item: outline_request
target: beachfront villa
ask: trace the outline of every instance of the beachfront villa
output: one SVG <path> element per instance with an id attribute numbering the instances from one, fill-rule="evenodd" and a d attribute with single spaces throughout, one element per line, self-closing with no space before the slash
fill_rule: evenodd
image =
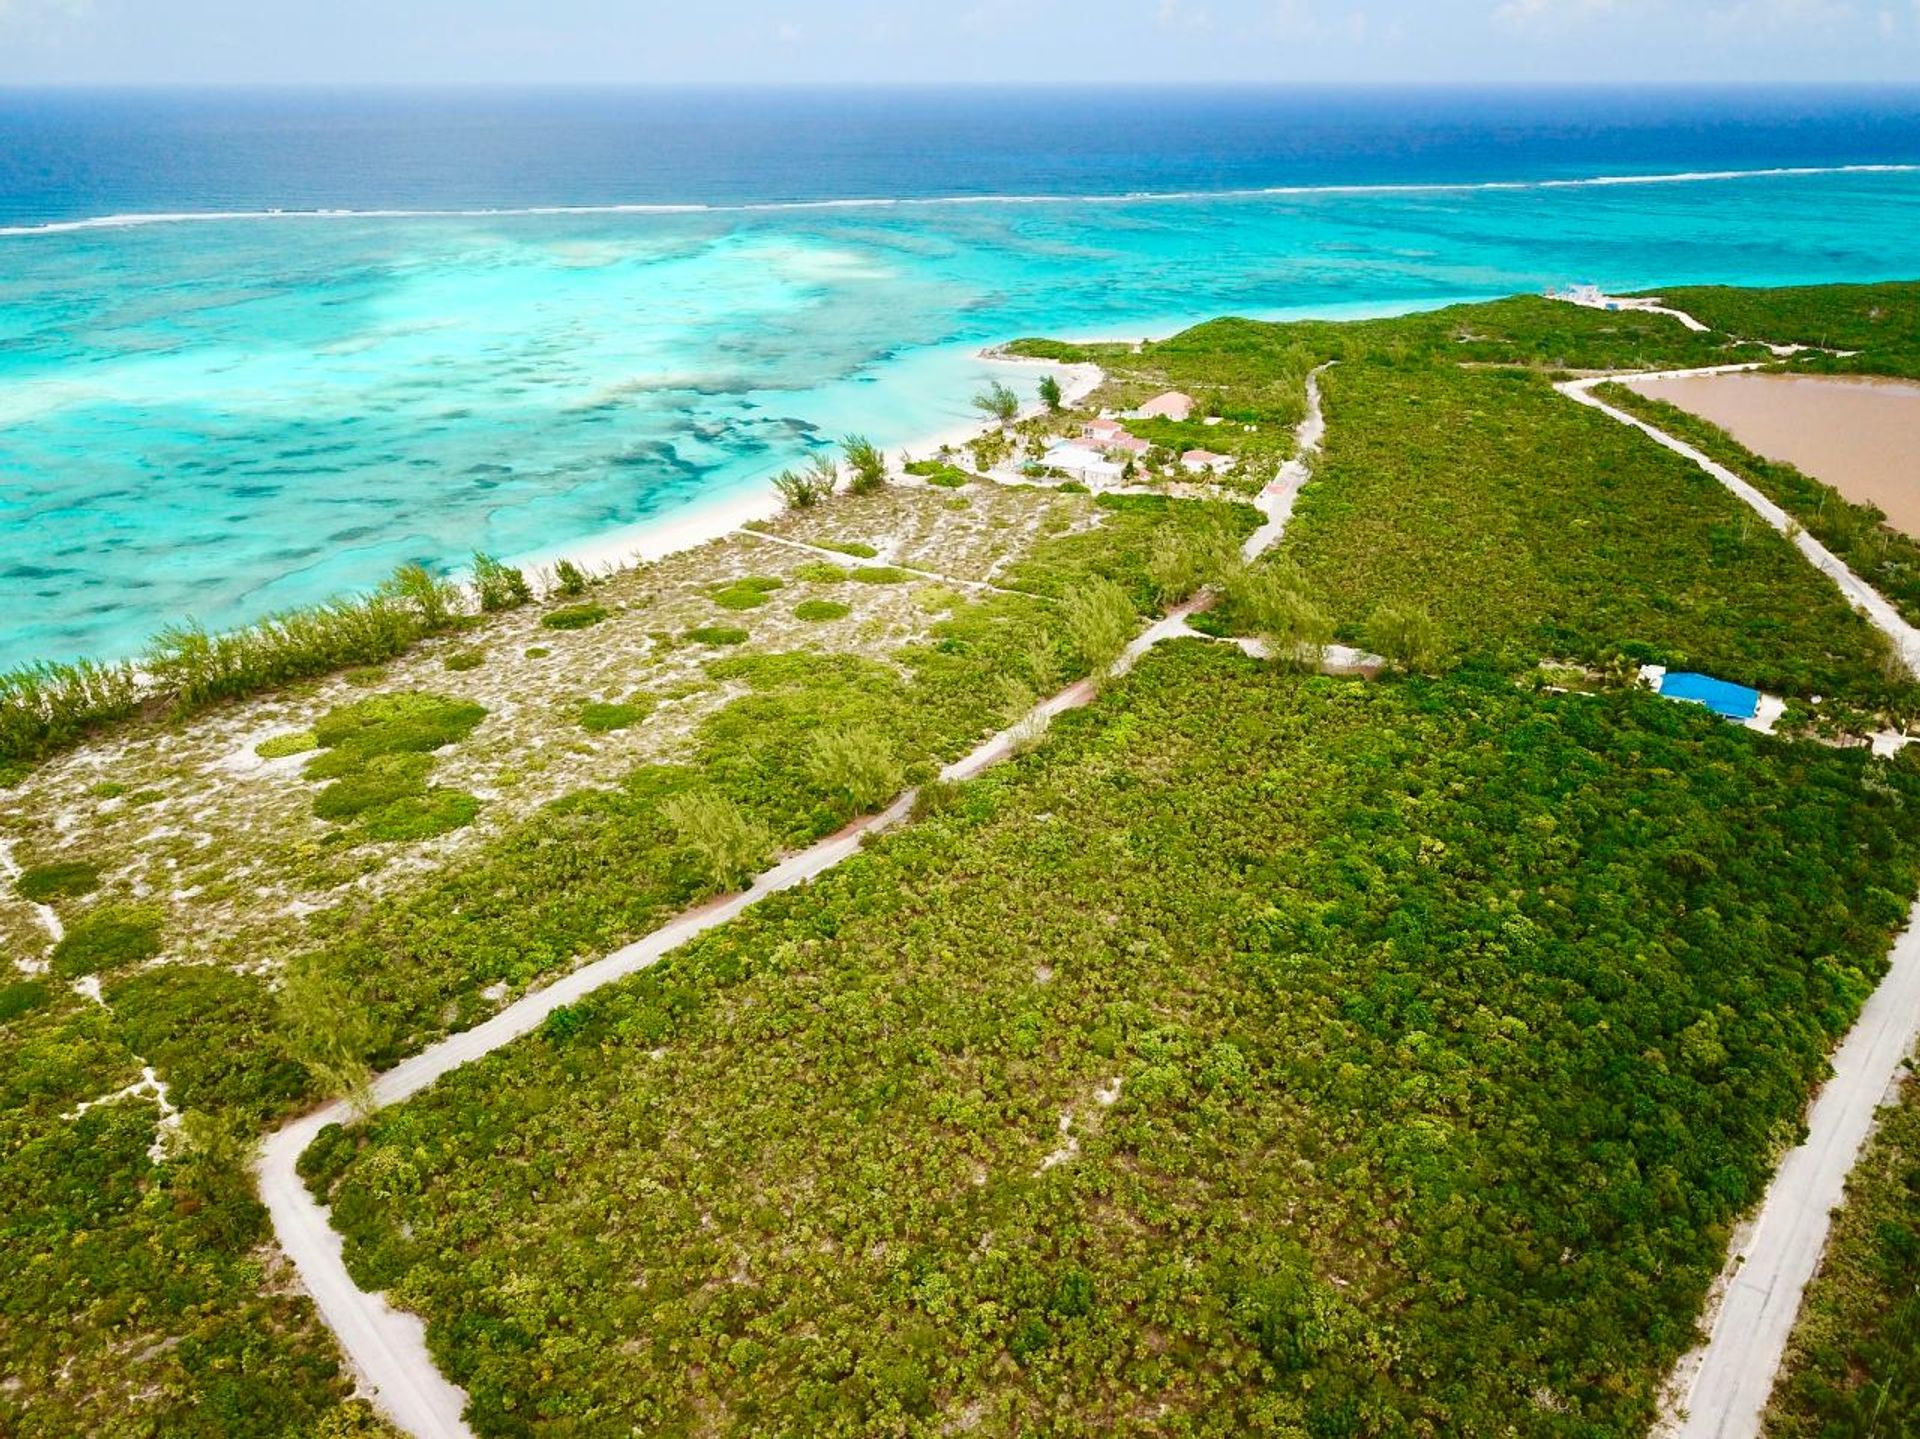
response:
<path id="1" fill-rule="evenodd" d="M 1196 403 L 1191 397 L 1179 392 L 1167 392 L 1145 403 L 1132 413 L 1132 417 L 1145 419 L 1160 418 L 1183 422 L 1190 418 Z"/>

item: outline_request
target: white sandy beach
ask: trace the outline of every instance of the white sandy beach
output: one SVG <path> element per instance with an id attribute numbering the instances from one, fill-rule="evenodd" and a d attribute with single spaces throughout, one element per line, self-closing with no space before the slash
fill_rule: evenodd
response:
<path id="1" fill-rule="evenodd" d="M 712 542 L 752 522 L 774 518 L 783 506 L 771 483 L 774 469 L 756 479 L 755 488 L 718 494 L 711 501 L 611 531 L 507 557 L 507 561 L 536 574 L 565 560 L 591 573 L 603 573 L 653 561 Z M 1060 380 L 1065 404 L 1077 405 L 1101 385 L 1105 374 L 1093 364 L 1065 364 L 1005 355 L 991 348 L 980 352 L 978 360 L 1008 370 L 1006 384 L 1030 392 L 1041 374 L 1052 373 Z M 958 448 L 993 427 L 991 422 L 976 418 L 957 423 L 891 451 L 914 459 L 931 458 L 944 447 Z M 1036 401 L 1023 406 L 1022 416 L 1038 414 L 1041 407 Z"/>

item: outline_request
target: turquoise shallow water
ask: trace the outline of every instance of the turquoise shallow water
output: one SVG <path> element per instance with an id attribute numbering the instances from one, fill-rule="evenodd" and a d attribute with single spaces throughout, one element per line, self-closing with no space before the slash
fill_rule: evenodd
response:
<path id="1" fill-rule="evenodd" d="M 189 614 L 218 627 L 369 584 L 404 559 L 453 564 L 476 547 L 507 555 L 543 550 L 764 487 L 766 474 L 853 429 L 893 447 L 965 419 L 981 344 L 1024 334 L 1148 334 L 1221 312 L 1331 314 L 1422 306 L 1590 279 L 1616 288 L 1699 281 L 1778 283 L 1920 275 L 1920 174 L 1883 171 L 1574 186 L 652 212 L 223 220 L 0 235 L 0 660 L 132 653 L 158 625 Z"/>

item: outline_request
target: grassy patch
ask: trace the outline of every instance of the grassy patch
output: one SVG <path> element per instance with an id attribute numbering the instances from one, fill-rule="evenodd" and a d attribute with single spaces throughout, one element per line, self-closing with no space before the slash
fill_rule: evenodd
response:
<path id="1" fill-rule="evenodd" d="M 685 636 L 686 640 L 692 643 L 721 647 L 734 646 L 746 643 L 751 636 L 745 628 L 722 626 L 703 626 L 690 629 Z"/>
<path id="2" fill-rule="evenodd" d="M 853 612 L 851 606 L 841 602 L 815 599 L 802 602 L 795 606 L 794 612 L 797 618 L 810 622 L 825 622 L 844 618 Z"/>
<path id="3" fill-rule="evenodd" d="M 486 663 L 486 652 L 478 648 L 466 648 L 449 653 L 443 660 L 443 667 L 451 672 L 461 673 L 468 672 L 481 668 Z"/>
<path id="4" fill-rule="evenodd" d="M 846 554 L 853 557 L 870 559 L 878 556 L 879 550 L 873 546 L 864 542 L 852 541 L 842 541 L 827 539 L 818 542 L 818 547 Z"/>
<path id="5" fill-rule="evenodd" d="M 310 780 L 331 780 L 314 798 L 313 807 L 317 817 L 335 821 L 359 820 L 362 835 L 382 842 L 422 839 L 470 824 L 478 805 L 471 795 L 427 786 L 435 751 L 467 738 L 487 714 L 480 705 L 415 691 L 379 696 L 337 709 L 315 723 L 314 736 L 325 752 L 308 762 L 304 773 Z"/>
<path id="6" fill-rule="evenodd" d="M 741 584 L 736 584 L 713 591 L 712 598 L 714 603 L 727 610 L 742 611 L 763 606 L 769 602 L 769 594 L 757 588 Z"/>
<path id="7" fill-rule="evenodd" d="M 852 570 L 850 578 L 859 583 L 874 585 L 889 585 L 909 582 L 917 577 L 909 571 L 895 566 L 861 566 Z"/>

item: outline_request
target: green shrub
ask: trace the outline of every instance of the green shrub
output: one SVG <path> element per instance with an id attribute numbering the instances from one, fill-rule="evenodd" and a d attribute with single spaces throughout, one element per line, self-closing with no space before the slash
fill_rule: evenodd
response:
<path id="1" fill-rule="evenodd" d="M 35 664 L 0 673 L 0 760 L 30 760 L 68 745 L 101 726 L 133 715 L 138 703 L 138 687 L 131 665 L 100 665 L 82 662 L 73 664 Z"/>
<path id="2" fill-rule="evenodd" d="M 52 991 L 46 983 L 36 980 L 20 980 L 0 985 L 0 1025 L 43 1006 L 51 996 Z"/>
<path id="3" fill-rule="evenodd" d="M 26 869 L 15 882 L 15 889 L 21 898 L 36 903 L 45 903 L 54 899 L 75 897 L 87 894 L 98 888 L 100 880 L 99 869 L 94 863 L 83 861 L 62 861 Z"/>
<path id="4" fill-rule="evenodd" d="M 841 602 L 816 599 L 805 601 L 795 607 L 794 614 L 801 620 L 812 622 L 824 622 L 844 618 L 852 612 L 852 606 Z"/>
<path id="5" fill-rule="evenodd" d="M 93 785 L 89 790 L 90 796 L 104 801 L 117 798 L 127 793 L 128 787 L 123 783 L 108 781 Z"/>
<path id="6" fill-rule="evenodd" d="M 1436 663 L 1441 645 L 1439 630 L 1424 606 L 1405 602 L 1397 603 L 1389 602 L 1377 607 L 1367 622 L 1365 635 L 1368 646 L 1398 668 L 1408 671 L 1427 671 Z"/>
<path id="7" fill-rule="evenodd" d="M 275 760 L 313 751 L 319 747 L 318 738 L 311 730 L 270 737 L 255 746 L 255 754 L 262 759 Z"/>
<path id="8" fill-rule="evenodd" d="M 742 611 L 759 607 L 769 603 L 767 594 L 757 589 L 743 585 L 733 585 L 715 591 L 711 597 L 721 608 L 733 611 Z"/>
<path id="9" fill-rule="evenodd" d="M 814 738 L 808 769 L 815 785 L 849 805 L 856 814 L 878 809 L 896 796 L 904 786 L 904 771 L 888 738 L 874 727 L 843 726 L 821 731 Z"/>
<path id="10" fill-rule="evenodd" d="M 851 435 L 843 440 L 842 447 L 850 474 L 849 492 L 856 495 L 873 493 L 885 487 L 887 476 L 887 466 L 884 453 L 863 436 Z"/>
<path id="11" fill-rule="evenodd" d="M 571 561 L 564 558 L 558 561 L 555 571 L 556 586 L 561 594 L 569 596 L 578 596 L 585 593 L 589 584 L 588 576 Z"/>
<path id="12" fill-rule="evenodd" d="M 308 763 L 307 774 L 314 778 L 333 778 L 361 760 L 382 754 L 427 753 L 466 739 L 486 716 L 486 708 L 474 703 L 426 693 L 407 691 L 373 697 L 334 709 L 317 721 L 312 732 L 317 745 L 331 752 Z"/>
<path id="13" fill-rule="evenodd" d="M 478 801 L 458 791 L 427 788 L 435 751 L 466 738 L 487 714 L 483 706 L 414 691 L 373 697 L 332 711 L 315 724 L 314 736 L 326 751 L 307 763 L 304 772 L 309 780 L 333 780 L 312 800 L 315 816 L 330 821 L 360 820 L 362 832 L 371 839 L 397 841 L 430 837 L 471 823 Z"/>
<path id="14" fill-rule="evenodd" d="M 477 648 L 466 648 L 449 653 L 443 660 L 444 668 L 452 672 L 467 672 L 475 670 L 483 666 L 486 660 L 485 650 Z"/>
<path id="15" fill-rule="evenodd" d="M 909 571 L 895 566 L 864 566 L 853 569 L 850 578 L 857 582 L 878 585 L 889 585 L 912 581 L 916 576 Z"/>
<path id="16" fill-rule="evenodd" d="M 794 572 L 795 578 L 812 583 L 841 583 L 850 579 L 850 573 L 846 568 L 823 561 L 813 561 L 798 566 Z"/>
<path id="17" fill-rule="evenodd" d="M 772 484 L 788 508 L 797 510 L 809 509 L 832 496 L 838 483 L 837 471 L 830 461 L 822 460 L 805 470 L 784 470 L 773 478 Z M 767 528 L 763 523 L 758 528 Z"/>
<path id="18" fill-rule="evenodd" d="M 650 707 L 644 704 L 591 702 L 582 706 L 580 713 L 580 725 L 590 733 L 605 733 L 629 728 L 646 717 Z"/>
<path id="19" fill-rule="evenodd" d="M 526 658 L 536 660 L 545 658 L 551 655 L 552 651 L 548 646 L 535 646 L 526 649 L 524 653 Z"/>
<path id="20" fill-rule="evenodd" d="M 818 542 L 818 547 L 860 558 L 875 558 L 880 553 L 876 548 L 864 542 L 823 540 Z"/>
<path id="21" fill-rule="evenodd" d="M 1075 648 L 1096 684 L 1101 682 L 1131 640 L 1138 624 L 1137 615 L 1133 605 L 1119 585 L 1110 579 L 1096 577 L 1066 595 L 1062 607 L 1067 629 Z"/>
<path id="22" fill-rule="evenodd" d="M 683 855 L 707 892 L 725 892 L 743 887 L 765 865 L 774 841 L 765 827 L 724 796 L 711 790 L 669 796 L 661 805 L 661 814 L 674 834 Z"/>
<path id="23" fill-rule="evenodd" d="M 87 975 L 108 973 L 136 965 L 160 953 L 160 924 L 147 911 L 102 905 L 76 920 L 51 953 L 51 972 L 67 980 Z"/>
<path id="24" fill-rule="evenodd" d="M 976 394 L 973 400 L 974 406 L 1001 425 L 1009 424 L 1017 418 L 1020 408 L 1019 396 L 1000 381 L 993 381 L 988 387 Z"/>
<path id="25" fill-rule="evenodd" d="M 359 760 L 351 771 L 342 774 L 318 793 L 313 800 L 313 811 L 317 817 L 329 820 L 349 819 L 424 792 L 426 779 L 432 768 L 432 759 L 428 754 L 403 753 L 372 756 Z"/>
<path id="26" fill-rule="evenodd" d="M 689 630 L 684 637 L 690 642 L 715 646 L 732 646 L 745 643 L 749 638 L 749 632 L 742 628 L 719 626 L 705 626 Z"/>
<path id="27" fill-rule="evenodd" d="M 361 827 L 369 838 L 384 842 L 416 841 L 451 832 L 471 824 L 480 805 L 476 797 L 463 791 L 442 787 L 433 787 L 422 793 L 406 795 L 363 815 Z"/>
<path id="28" fill-rule="evenodd" d="M 544 614 L 539 621 L 543 627 L 554 630 L 577 630 L 599 624 L 608 617 L 608 611 L 602 606 L 590 603 L 559 608 Z"/>
<path id="29" fill-rule="evenodd" d="M 531 588 L 520 570 L 506 566 L 483 552 L 476 552 L 472 562 L 473 578 L 483 612 L 496 612 L 518 607 L 532 599 Z"/>

